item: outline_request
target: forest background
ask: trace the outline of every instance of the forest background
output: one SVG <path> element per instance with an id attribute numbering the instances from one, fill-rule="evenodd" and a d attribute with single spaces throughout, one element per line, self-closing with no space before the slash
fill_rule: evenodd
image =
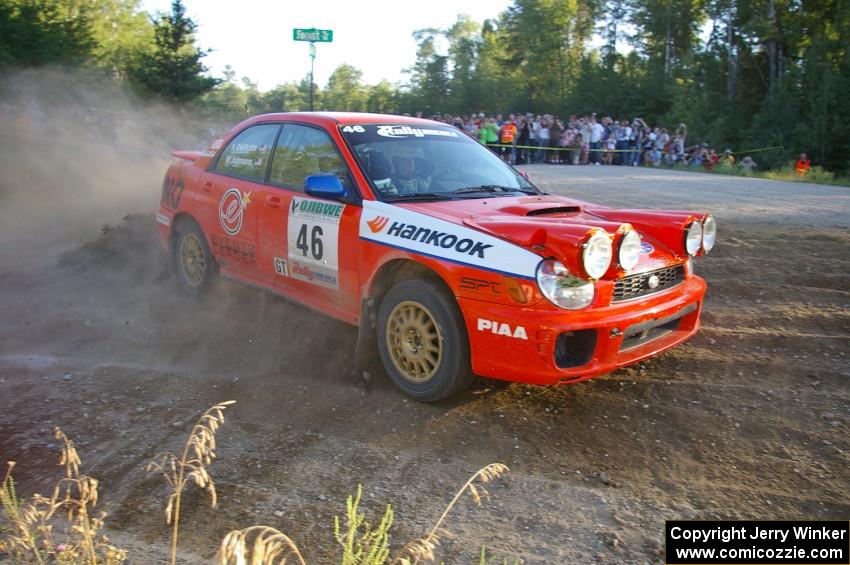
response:
<path id="1" fill-rule="evenodd" d="M 850 51 L 850 0 L 516 0 L 495 18 L 479 23 L 462 14 L 449 29 L 423 29 L 414 33 L 418 48 L 403 83 L 364 84 L 360 70 L 344 63 L 335 69 L 325 85 L 312 84 L 315 109 L 391 113 L 456 114 L 529 112 L 568 115 L 595 112 L 617 118 L 640 117 L 649 124 L 675 129 L 680 122 L 688 125 L 689 142 L 703 142 L 741 152 L 773 147 L 759 156 L 762 167 L 783 167 L 800 152 L 807 152 L 815 164 L 846 177 L 850 168 Z M 256 83 L 227 69 L 222 77 L 210 76 L 202 60 L 210 47 L 195 44 L 196 26 L 179 0 L 173 2 L 169 13 L 147 14 L 136 0 L 4 0 L 0 5 L 0 99 L 19 73 L 55 67 L 72 68 L 82 80 L 107 84 L 130 92 L 141 104 L 166 102 L 179 108 L 188 123 L 229 125 L 255 113 L 309 110 L 311 85 L 310 76 L 260 92 Z"/>

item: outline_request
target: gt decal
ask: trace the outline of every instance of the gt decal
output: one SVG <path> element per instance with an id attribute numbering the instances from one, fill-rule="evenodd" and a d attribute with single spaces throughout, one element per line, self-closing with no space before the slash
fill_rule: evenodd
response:
<path id="1" fill-rule="evenodd" d="M 477 330 L 484 332 L 488 331 L 493 334 L 519 339 L 528 340 L 527 333 L 524 326 L 516 326 L 513 330 L 509 324 L 496 321 L 478 318 L 477 323 Z"/>
<path id="2" fill-rule="evenodd" d="M 361 238 L 394 247 L 488 270 L 533 280 L 541 257 L 514 244 L 467 227 L 386 203 L 374 201 L 364 201 L 359 232 Z"/>
<path id="3" fill-rule="evenodd" d="M 226 233 L 232 236 L 237 235 L 242 228 L 244 214 L 248 206 L 251 202 L 251 191 L 247 191 L 243 194 L 236 188 L 229 188 L 223 195 L 219 204 L 219 218 L 221 226 Z"/>
<path id="4" fill-rule="evenodd" d="M 275 256 L 273 260 L 274 264 L 274 269 L 277 274 L 283 276 L 288 276 L 287 264 L 286 260 Z"/>
<path id="5" fill-rule="evenodd" d="M 345 208 L 345 204 L 297 197 L 293 197 L 289 212 L 287 229 L 289 277 L 329 288 L 338 289 L 339 223 Z"/>

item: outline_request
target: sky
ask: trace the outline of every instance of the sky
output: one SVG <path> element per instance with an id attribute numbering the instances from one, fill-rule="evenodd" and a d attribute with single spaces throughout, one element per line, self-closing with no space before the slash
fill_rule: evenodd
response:
<path id="1" fill-rule="evenodd" d="M 408 77 L 401 70 L 414 64 L 416 48 L 412 35 L 413 30 L 432 27 L 444 29 L 453 24 L 460 13 L 469 14 L 476 22 L 495 17 L 511 4 L 511 0 L 431 0 L 415 3 L 402 0 L 310 0 L 294 2 L 283 0 L 183 0 L 188 15 L 197 23 L 196 42 L 200 47 L 214 50 L 203 60 L 214 76 L 222 77 L 225 65 L 231 65 L 238 79 L 245 76 L 257 83 L 260 90 L 268 90 L 280 83 L 302 80 L 310 72 L 309 43 L 293 41 L 293 28 L 329 29 L 333 31 L 333 43 L 316 43 L 315 82 L 324 87 L 330 75 L 337 66 L 346 62 L 362 71 L 364 84 L 375 84 L 385 79 L 392 83 L 405 82 Z M 170 10 L 171 0 L 142 0 L 141 8 L 151 13 Z"/>

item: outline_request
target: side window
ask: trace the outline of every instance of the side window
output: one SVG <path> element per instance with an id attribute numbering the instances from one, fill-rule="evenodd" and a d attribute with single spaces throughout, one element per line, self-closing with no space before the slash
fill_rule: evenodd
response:
<path id="1" fill-rule="evenodd" d="M 337 176 L 343 184 L 347 184 L 347 169 L 328 134 L 321 130 L 311 127 L 294 124 L 287 124 L 283 128 L 272 159 L 270 182 L 294 190 L 303 191 L 304 181 L 307 176 L 322 174 L 332 174 Z"/>
<path id="2" fill-rule="evenodd" d="M 264 179 L 269 156 L 276 136 L 280 126 L 271 124 L 250 127 L 235 137 L 225 149 L 221 155 L 215 166 L 215 171 L 262 182 Z"/>

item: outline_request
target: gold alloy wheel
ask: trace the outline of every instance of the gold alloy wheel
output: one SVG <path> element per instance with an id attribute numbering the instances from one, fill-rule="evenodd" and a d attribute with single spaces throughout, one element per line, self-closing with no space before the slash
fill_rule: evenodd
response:
<path id="1" fill-rule="evenodd" d="M 202 245 L 198 237 L 192 233 L 188 233 L 182 238 L 180 246 L 180 265 L 185 279 L 191 286 L 196 287 L 202 283 L 205 269 L 205 259 Z"/>
<path id="2" fill-rule="evenodd" d="M 440 365 L 442 355 L 443 337 L 433 316 L 422 304 L 412 301 L 403 301 L 394 307 L 389 316 L 386 329 L 386 337 L 387 347 L 395 367 L 406 380 L 418 384 L 425 383 L 433 377 Z"/>

